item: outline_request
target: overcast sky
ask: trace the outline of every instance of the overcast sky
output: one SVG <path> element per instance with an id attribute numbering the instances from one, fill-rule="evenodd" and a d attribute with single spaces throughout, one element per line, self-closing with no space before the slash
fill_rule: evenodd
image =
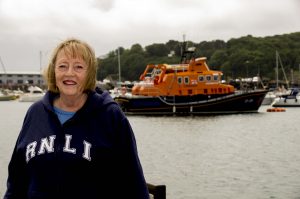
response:
<path id="1" fill-rule="evenodd" d="M 155 43 L 165 43 L 171 39 L 181 41 L 186 34 L 186 39 L 196 42 L 207 41 L 219 39 L 226 41 L 231 38 L 236 38 L 250 34 L 261 37 L 300 31 L 300 0 L 295 0 L 0 0 L 0 57 L 7 71 L 40 71 L 40 52 L 42 52 L 42 69 L 47 64 L 49 55 L 58 42 L 70 37 L 76 37 L 89 43 L 94 49 L 97 56 L 101 56 L 118 47 L 130 48 L 133 44 L 140 43 L 143 47 Z M 0 66 L 0 70 L 2 73 L 4 67 Z"/>

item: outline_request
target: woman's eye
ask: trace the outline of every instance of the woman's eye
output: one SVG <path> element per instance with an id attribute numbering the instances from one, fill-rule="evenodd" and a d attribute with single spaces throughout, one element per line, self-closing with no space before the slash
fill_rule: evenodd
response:
<path id="1" fill-rule="evenodd" d="M 79 65 L 76 65 L 75 68 L 78 69 L 83 69 L 83 66 Z"/>
<path id="2" fill-rule="evenodd" d="M 85 67 L 82 65 L 76 65 L 75 64 L 74 69 L 76 72 L 81 72 L 85 70 Z"/>
<path id="3" fill-rule="evenodd" d="M 59 65 L 58 68 L 61 69 L 66 69 L 68 67 L 65 65 Z"/>

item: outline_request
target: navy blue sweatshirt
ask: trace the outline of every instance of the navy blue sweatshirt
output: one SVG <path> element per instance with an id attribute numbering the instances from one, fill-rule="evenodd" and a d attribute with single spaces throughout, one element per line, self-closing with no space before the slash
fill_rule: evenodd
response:
<path id="1" fill-rule="evenodd" d="M 90 92 L 84 106 L 76 112 L 74 116 L 62 125 L 54 111 L 53 106 L 53 101 L 57 96 L 55 93 L 47 92 L 43 99 L 35 103 L 29 108 L 24 120 L 23 125 L 15 146 L 11 160 L 9 164 L 9 173 L 7 183 L 7 190 L 3 199 L 82 199 L 119 198 L 140 199 L 149 198 L 149 194 L 143 174 L 142 168 L 138 156 L 134 134 L 128 121 L 123 113 L 107 92 L 100 93 L 94 92 Z"/>

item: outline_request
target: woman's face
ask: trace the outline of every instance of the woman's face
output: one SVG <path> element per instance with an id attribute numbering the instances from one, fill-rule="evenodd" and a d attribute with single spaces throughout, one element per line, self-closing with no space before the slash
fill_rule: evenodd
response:
<path id="1" fill-rule="evenodd" d="M 80 58 L 72 58 L 72 57 L 65 54 L 63 50 L 58 53 L 56 60 L 55 67 L 55 74 L 56 84 L 59 90 L 61 96 L 65 96 L 69 97 L 73 96 L 75 97 L 81 95 L 83 92 L 84 85 L 87 74 L 87 66 L 84 60 Z"/>

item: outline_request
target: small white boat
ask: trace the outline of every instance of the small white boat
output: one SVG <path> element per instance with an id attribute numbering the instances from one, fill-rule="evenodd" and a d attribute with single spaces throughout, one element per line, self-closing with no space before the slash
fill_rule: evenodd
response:
<path id="1" fill-rule="evenodd" d="M 276 98 L 276 94 L 275 96 L 274 92 L 271 91 L 267 93 L 263 100 L 262 105 L 271 105 L 275 99 Z"/>
<path id="2" fill-rule="evenodd" d="M 278 100 L 281 96 L 285 96 L 290 94 L 291 90 L 290 89 L 288 90 L 283 87 L 277 87 L 277 88 L 273 90 L 268 92 L 265 97 L 262 103 L 262 105 L 272 105 L 275 100 L 277 100 L 278 102 Z"/>
<path id="3" fill-rule="evenodd" d="M 36 86 L 30 86 L 28 89 L 29 93 L 26 93 L 21 96 L 20 95 L 19 101 L 22 102 L 34 102 L 40 100 L 45 94 L 45 92 L 40 88 Z"/>
<path id="4" fill-rule="evenodd" d="M 300 107 L 300 96 L 299 89 L 295 88 L 293 89 L 291 89 L 290 93 L 286 95 L 282 95 L 276 98 L 272 104 L 273 107 Z"/>
<path id="5" fill-rule="evenodd" d="M 132 95 L 130 91 L 130 89 L 129 89 L 125 86 L 121 86 L 123 87 L 116 87 L 113 89 L 109 90 L 109 92 L 112 98 L 114 99 L 115 97 L 122 96 L 130 96 Z"/>
<path id="6" fill-rule="evenodd" d="M 17 97 L 16 96 L 12 94 L 4 93 L 1 91 L 0 92 L 0 101 L 4 101 L 15 100 Z"/>

